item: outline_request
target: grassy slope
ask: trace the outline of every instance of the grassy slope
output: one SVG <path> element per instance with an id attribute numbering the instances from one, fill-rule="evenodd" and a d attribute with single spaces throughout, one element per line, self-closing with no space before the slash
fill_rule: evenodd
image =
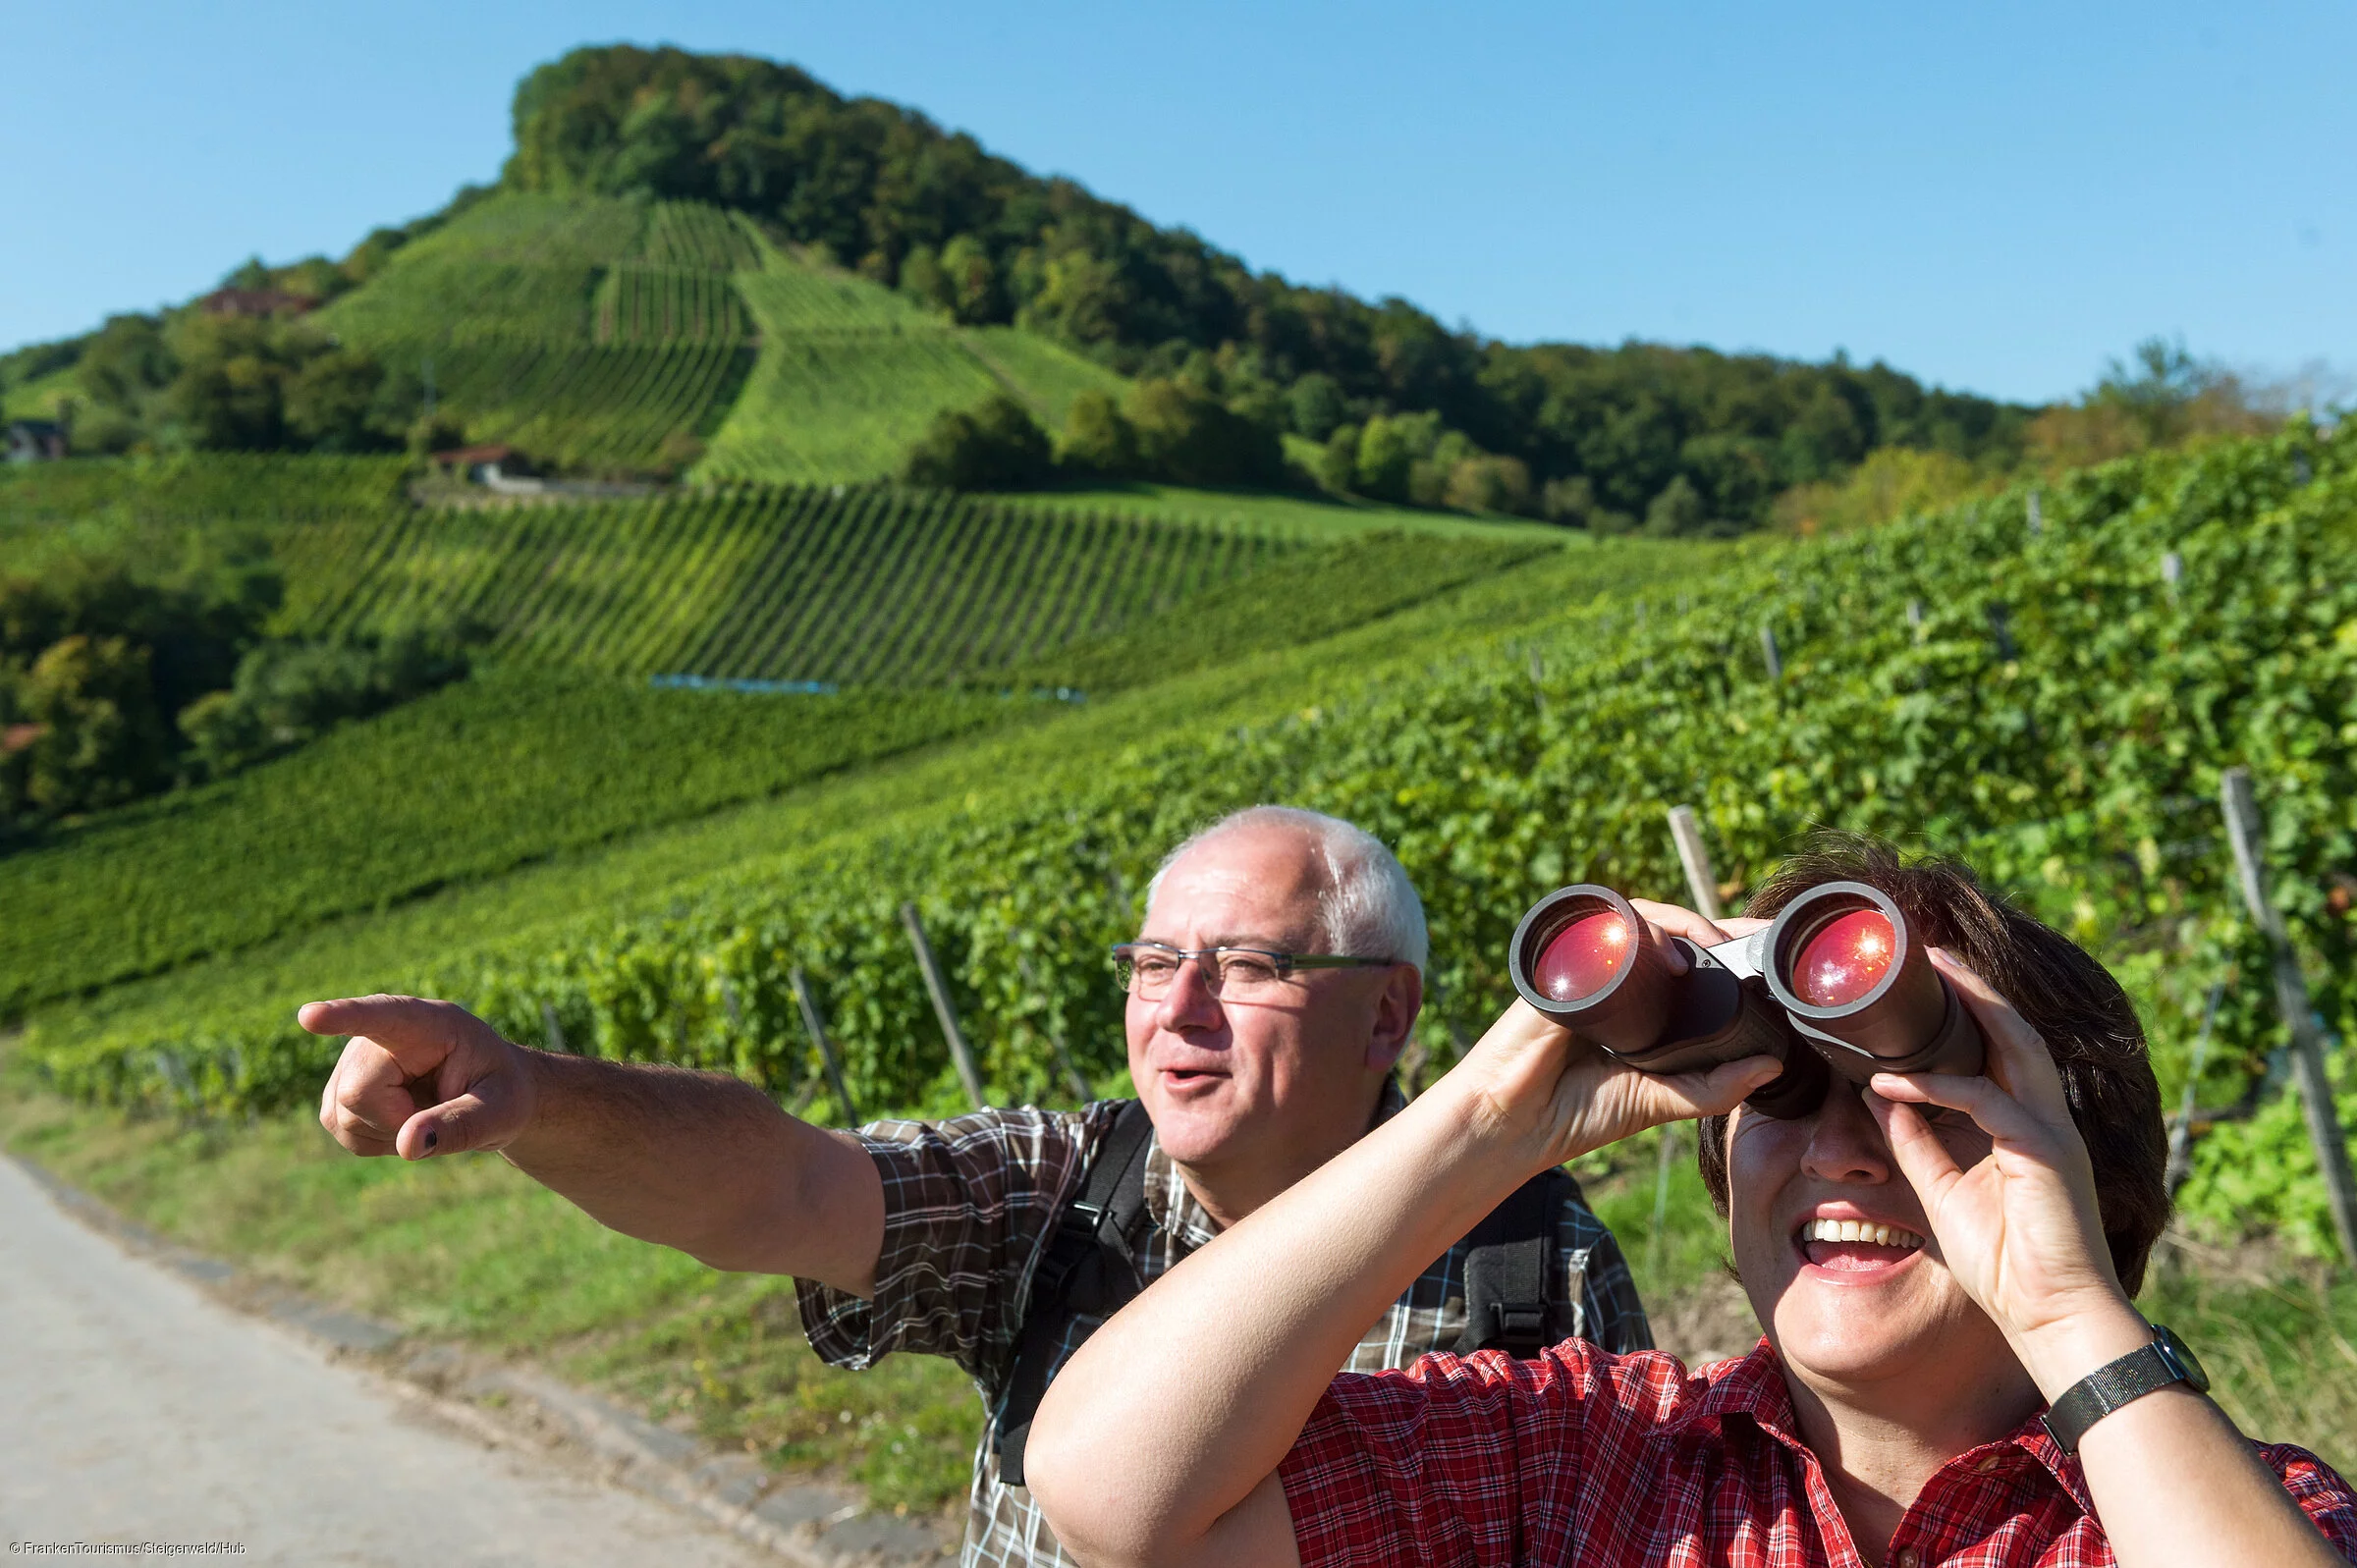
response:
<path id="1" fill-rule="evenodd" d="M 60 401 L 78 397 L 79 384 L 75 368 L 70 367 L 9 389 L 0 398 L 0 420 L 57 418 Z"/>
<path id="2" fill-rule="evenodd" d="M 976 405 L 1003 389 L 1022 400 L 1051 428 L 1060 427 L 1073 396 L 1094 386 L 1118 391 L 1120 379 L 1055 345 L 1013 328 L 960 330 L 891 291 L 848 273 L 816 269 L 770 249 L 760 269 L 737 274 L 738 288 L 759 326 L 761 351 L 743 390 L 695 472 L 698 479 L 813 483 L 857 482 L 890 476 L 937 413 Z"/>

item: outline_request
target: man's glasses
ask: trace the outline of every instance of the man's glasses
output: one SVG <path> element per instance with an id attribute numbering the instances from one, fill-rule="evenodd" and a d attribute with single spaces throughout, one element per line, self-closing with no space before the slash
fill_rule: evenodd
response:
<path id="1" fill-rule="evenodd" d="M 1244 946 L 1227 946 L 1187 950 L 1160 943 L 1135 942 L 1114 946 L 1112 953 L 1117 978 L 1124 991 L 1142 1000 L 1155 1000 L 1167 994 L 1184 962 L 1196 960 L 1203 981 L 1214 996 L 1226 1000 L 1243 1000 L 1273 991 L 1296 970 L 1390 967 L 1396 960 L 1345 955 L 1289 953 Z"/>

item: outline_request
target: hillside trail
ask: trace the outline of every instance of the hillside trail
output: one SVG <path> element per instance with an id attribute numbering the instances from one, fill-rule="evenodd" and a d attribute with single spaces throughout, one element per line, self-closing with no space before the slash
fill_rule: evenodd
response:
<path id="1" fill-rule="evenodd" d="M 263 1320 L 236 1312 L 180 1277 L 76 1222 L 19 1164 L 0 1158 L 0 1535 L 11 1542 L 238 1542 L 229 1560 L 266 1565 L 594 1564 L 743 1568 L 780 1559 L 664 1504 L 523 1453 L 493 1449 L 447 1427 L 382 1379 Z"/>

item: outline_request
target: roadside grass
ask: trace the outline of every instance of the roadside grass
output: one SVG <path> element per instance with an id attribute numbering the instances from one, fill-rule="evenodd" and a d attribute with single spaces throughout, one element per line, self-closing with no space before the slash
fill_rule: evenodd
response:
<path id="1" fill-rule="evenodd" d="M 962 1496 L 981 1406 L 969 1380 L 946 1361 L 896 1356 L 860 1376 L 824 1366 L 803 1341 L 790 1278 L 719 1273 L 677 1252 L 611 1233 L 492 1155 L 411 1163 L 347 1157 L 301 1112 L 235 1124 L 125 1118 L 39 1093 L 14 1075 L 0 1098 L 0 1144 L 161 1234 L 269 1278 L 389 1321 L 412 1335 L 537 1363 L 669 1425 L 786 1469 L 835 1472 L 862 1486 L 877 1508 L 929 1513 Z"/>
<path id="2" fill-rule="evenodd" d="M 0 1072 L 0 1144 L 175 1240 L 433 1339 L 536 1362 L 666 1424 L 789 1471 L 828 1471 L 862 1486 L 876 1507 L 919 1514 L 953 1507 L 963 1491 L 982 1410 L 968 1379 L 943 1360 L 901 1355 L 854 1376 L 822 1365 L 803 1342 L 791 1279 L 716 1272 L 676 1252 L 610 1233 L 493 1156 L 467 1156 L 416 1164 L 346 1158 L 303 1112 L 239 1123 L 136 1119 L 64 1102 L 12 1071 Z M 2206 1359 L 2221 1403 L 2248 1433 L 2308 1446 L 2338 1466 L 2357 1459 L 2357 1285 L 2259 1246 L 2235 1254 L 2170 1241 L 2141 1303 L 2147 1315 L 2179 1328 Z M 1689 1358 L 1745 1351 L 1758 1331 L 1726 1271 L 1724 1236 L 1693 1168 L 1689 1128 L 1674 1157 L 1660 1245 L 1653 1245 L 1658 1141 L 1644 1136 L 1579 1164 L 1591 1202 L 1621 1238 L 1665 1347 Z"/>

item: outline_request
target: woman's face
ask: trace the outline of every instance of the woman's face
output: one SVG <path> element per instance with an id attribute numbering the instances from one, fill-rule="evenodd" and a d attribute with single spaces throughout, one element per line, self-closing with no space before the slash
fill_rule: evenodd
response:
<path id="1" fill-rule="evenodd" d="M 1836 1077 L 1821 1108 L 1808 1116 L 1781 1120 L 1739 1107 L 1727 1128 L 1731 1245 L 1752 1307 L 1789 1371 L 1822 1390 L 1909 1379 L 1929 1397 L 1939 1397 L 1963 1368 L 2019 1370 L 1996 1325 L 1968 1297 L 1942 1262 L 1919 1198 L 1895 1165 L 1884 1136 L 1861 1097 L 1867 1091 Z M 1959 1164 L 1968 1167 L 1990 1152 L 1989 1137 L 1958 1113 L 1921 1108 Z"/>

